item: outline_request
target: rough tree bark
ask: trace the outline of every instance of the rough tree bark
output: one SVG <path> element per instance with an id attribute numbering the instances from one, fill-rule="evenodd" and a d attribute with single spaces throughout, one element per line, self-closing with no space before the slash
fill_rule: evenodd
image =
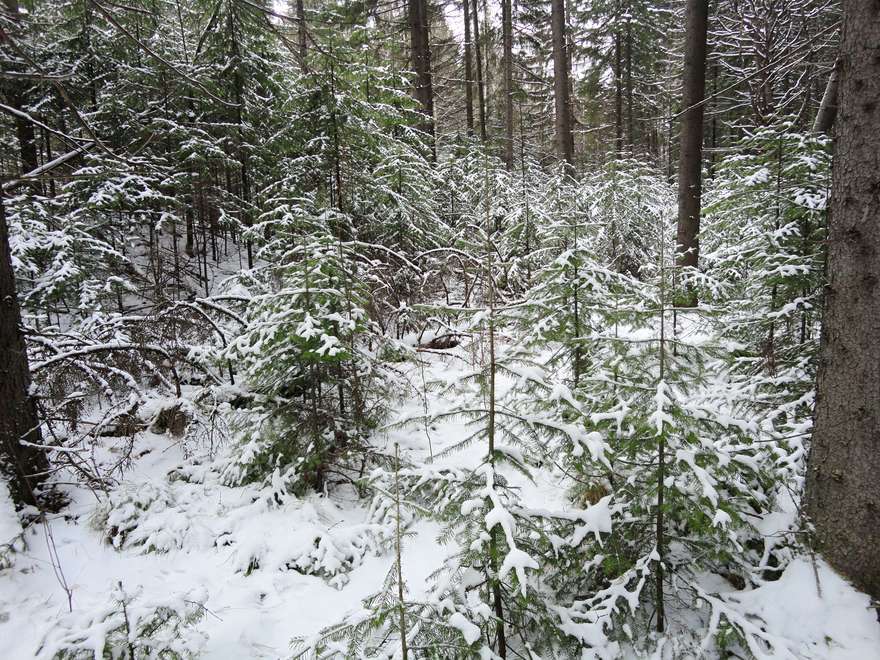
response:
<path id="1" fill-rule="evenodd" d="M 410 33 L 412 66 L 416 75 L 414 95 L 420 106 L 424 121 L 419 128 L 429 134 L 433 142 L 434 132 L 434 112 L 430 46 L 426 0 L 408 0 L 408 6 Z"/>
<path id="2" fill-rule="evenodd" d="M 554 75 L 555 127 L 557 152 L 560 159 L 567 163 L 570 171 L 573 160 L 574 146 L 572 130 L 572 116 L 569 92 L 569 62 L 567 50 L 565 0 L 551 0 L 551 17 Z"/>
<path id="3" fill-rule="evenodd" d="M 30 374 L 14 277 L 4 203 L 0 196 L 0 471 L 7 481 L 13 501 L 18 505 L 37 505 L 35 493 L 44 478 L 49 466 L 46 455 L 42 450 L 23 444 L 22 440 L 39 445 L 43 443 L 35 404 L 30 395 Z"/>
<path id="4" fill-rule="evenodd" d="M 701 195 L 701 178 L 706 56 L 707 48 L 708 0 L 686 0 L 686 30 L 678 184 L 677 257 L 678 266 L 697 268 L 699 253 L 698 237 L 700 225 Z M 678 297 L 676 303 L 682 306 L 695 306 L 697 302 L 695 291 L 689 289 L 686 294 Z"/>
<path id="5" fill-rule="evenodd" d="M 880 204 L 880 56 L 880 7 L 875 0 L 845 0 L 839 76 L 839 104 L 834 151 L 828 257 L 829 282 L 826 291 L 813 437 L 806 484 L 806 512 L 815 525 L 817 547 L 834 567 L 875 598 L 880 598 L 880 396 Z"/>
<path id="6" fill-rule="evenodd" d="M 512 42 L 512 5 L 511 0 L 502 0 L 502 30 L 503 52 L 503 80 L 505 131 L 503 159 L 507 169 L 512 170 L 514 165 L 513 152 L 514 127 L 513 112 L 513 65 Z"/>

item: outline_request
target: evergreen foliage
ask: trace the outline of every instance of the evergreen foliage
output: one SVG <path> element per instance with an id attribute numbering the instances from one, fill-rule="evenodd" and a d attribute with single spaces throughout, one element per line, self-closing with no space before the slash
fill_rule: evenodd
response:
<path id="1" fill-rule="evenodd" d="M 675 147 L 680 3 L 592 1 L 567 7 L 576 130 L 575 168 L 551 161 L 548 6 L 530 1 L 515 6 L 514 95 L 518 135 L 514 163 L 499 158 L 505 106 L 500 37 L 492 6 L 471 5 L 479 17 L 491 139 L 467 136 L 459 117 L 458 44 L 439 7 L 431 7 L 437 135 L 426 136 L 399 24 L 410 17 L 396 6 L 330 0 L 285 8 L 264 0 L 28 1 L 21 15 L 4 16 L 1 150 L 5 214 L 34 387 L 47 453 L 61 485 L 95 493 L 94 526 L 113 552 L 175 556 L 196 539 L 214 551 L 229 547 L 231 573 L 293 572 L 342 588 L 367 558 L 392 562 L 378 589 L 317 634 L 294 638 L 294 658 L 462 658 L 781 657 L 794 652 L 736 598 L 776 579 L 805 547 L 797 510 L 811 426 L 824 290 L 831 140 L 805 131 L 836 13 L 834 3 L 784 0 L 802 30 L 769 21 L 762 3 L 720 3 L 714 25 L 699 268 L 684 272 L 674 263 L 673 186 L 668 175 Z M 118 586 L 106 601 L 58 618 L 41 643 L 39 657 L 190 658 L 202 650 L 203 596 L 154 601 Z M 423 590 L 404 581 L 409 538 L 429 522 L 445 549 Z M 130 471 L 162 441 L 180 450 L 180 464 L 150 483 L 126 484 Z M 363 516 L 348 529 L 334 531 L 315 504 L 343 499 Z M 278 522 L 279 540 L 249 538 L 260 515 Z M 28 177 L 28 139 L 20 121 L 32 128 L 40 170 Z M 699 292 L 700 306 L 677 308 L 688 286 Z M 213 509 L 187 502 L 192 493 L 210 493 Z"/>

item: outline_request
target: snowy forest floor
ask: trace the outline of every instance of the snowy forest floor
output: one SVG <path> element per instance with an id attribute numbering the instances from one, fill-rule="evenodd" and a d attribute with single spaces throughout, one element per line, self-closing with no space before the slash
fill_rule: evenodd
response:
<path id="1" fill-rule="evenodd" d="M 313 635 L 359 607 L 361 600 L 379 590 L 394 561 L 392 550 L 376 550 L 360 540 L 368 518 L 368 500 L 358 498 L 354 488 L 341 488 L 326 496 L 289 497 L 279 505 L 269 505 L 254 486 L 231 488 L 209 479 L 183 481 L 168 478 L 179 466 L 192 462 L 175 438 L 144 431 L 137 434 L 133 454 L 136 458 L 111 496 L 121 519 L 133 502 L 147 502 L 151 515 L 145 543 L 117 551 L 94 522 L 106 510 L 87 489 L 68 485 L 69 506 L 44 525 L 35 524 L 22 533 L 5 491 L 0 498 L 0 657 L 11 660 L 51 656 L 53 642 L 75 631 L 94 631 L 97 613 L 113 606 L 112 593 L 120 588 L 139 602 L 203 602 L 206 614 L 185 633 L 206 659 L 289 658 L 292 637 Z M 799 657 L 834 660 L 869 660 L 880 656 L 880 624 L 867 596 L 854 590 L 821 561 L 802 557 L 793 560 L 779 579 L 754 590 L 734 592 L 744 611 L 761 616 L 770 634 L 785 639 Z M 423 595 L 429 576 L 453 549 L 438 542 L 439 525 L 417 520 L 404 543 L 402 562 L 407 588 L 414 599 Z M 402 456 L 422 461 L 465 437 L 464 427 L 450 421 L 427 428 L 417 425 L 383 434 L 377 441 L 391 451 L 398 442 Z M 565 507 L 566 478 L 551 465 L 535 470 L 533 483 L 520 479 L 524 499 L 535 507 Z M 452 377 L 466 365 L 467 352 L 461 347 L 445 353 L 425 353 L 425 374 L 413 363 L 404 367 L 413 383 Z M 414 389 L 396 408 L 401 418 L 441 409 L 449 404 L 429 392 L 426 401 Z M 438 466 L 468 465 L 485 451 L 475 446 L 437 459 Z M 329 578 L 288 569 L 292 559 L 306 557 Z M 712 582 L 707 591 L 734 591 L 730 585 Z M 104 458 L 112 459 L 114 439 L 107 437 Z M 17 549 L 2 563 L 4 543 Z"/>

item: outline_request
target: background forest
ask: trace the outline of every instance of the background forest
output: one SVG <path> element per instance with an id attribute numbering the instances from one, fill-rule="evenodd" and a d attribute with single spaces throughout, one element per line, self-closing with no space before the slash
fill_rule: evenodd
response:
<path id="1" fill-rule="evenodd" d="M 0 646 L 6 658 L 871 658 L 880 646 L 880 626 L 870 598 L 849 585 L 816 553 L 831 546 L 802 516 L 826 291 L 832 144 L 843 9 L 835 0 L 367 0 L 5 0 L 0 23 L 0 142 L 3 370 L 0 384 Z M 846 555 L 880 529 L 870 506 L 838 544 Z M 877 574 L 843 572 L 876 598 Z"/>

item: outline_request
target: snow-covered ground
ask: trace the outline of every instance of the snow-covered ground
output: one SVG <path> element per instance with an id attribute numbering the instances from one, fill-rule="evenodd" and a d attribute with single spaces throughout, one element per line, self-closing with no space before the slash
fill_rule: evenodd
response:
<path id="1" fill-rule="evenodd" d="M 101 629 L 93 624 L 95 614 L 113 606 L 121 591 L 132 597 L 132 603 L 202 603 L 204 616 L 187 632 L 190 648 L 200 648 L 203 656 L 210 659 L 288 658 L 293 637 L 312 635 L 359 607 L 362 599 L 379 590 L 393 562 L 392 551 L 368 543 L 368 502 L 345 488 L 326 497 L 286 498 L 279 504 L 259 497 L 256 487 L 231 488 L 207 478 L 200 482 L 168 479 L 169 473 L 186 462 L 180 444 L 170 437 L 144 432 L 137 436 L 136 460 L 116 490 L 112 524 L 120 550 L 106 540 L 97 523 L 106 510 L 87 489 L 70 488 L 71 505 L 47 523 L 30 527 L 19 541 L 12 541 L 21 531 L 6 493 L 0 490 L 0 658 L 14 660 L 51 656 L 54 641 L 85 630 L 99 641 Z M 742 611 L 759 615 L 754 621 L 772 635 L 786 639 L 799 657 L 834 660 L 868 660 L 880 657 L 880 624 L 867 596 L 852 588 L 821 561 L 802 557 L 792 562 L 779 579 L 753 591 L 731 592 L 728 601 L 738 600 Z M 440 526 L 419 520 L 405 542 L 402 563 L 409 592 L 418 599 L 429 577 L 452 549 L 437 542 Z M 404 456 L 421 459 L 463 438 L 464 428 L 450 421 L 427 429 L 419 425 L 391 432 L 381 440 L 398 444 Z M 550 507 L 564 506 L 565 486 L 556 472 L 539 469 L 523 496 L 532 505 Z M 427 380 L 450 376 L 466 364 L 460 357 L 428 354 Z M 136 528 L 140 544 L 122 544 L 126 512 L 137 514 L 132 508 L 147 507 L 150 524 Z M 467 465 L 484 451 L 478 446 L 438 459 L 439 465 Z M 354 567 L 328 578 L 293 570 L 307 564 L 313 571 L 347 561 Z M 401 417 L 423 413 L 424 401 L 414 394 L 397 408 Z M 427 406 L 436 411 L 446 404 L 430 393 Z M 707 591 L 731 590 L 728 584 L 707 584 Z M 412 382 L 422 381 L 417 367 L 411 367 Z M 3 551 L 6 542 L 12 542 L 15 552 Z"/>

